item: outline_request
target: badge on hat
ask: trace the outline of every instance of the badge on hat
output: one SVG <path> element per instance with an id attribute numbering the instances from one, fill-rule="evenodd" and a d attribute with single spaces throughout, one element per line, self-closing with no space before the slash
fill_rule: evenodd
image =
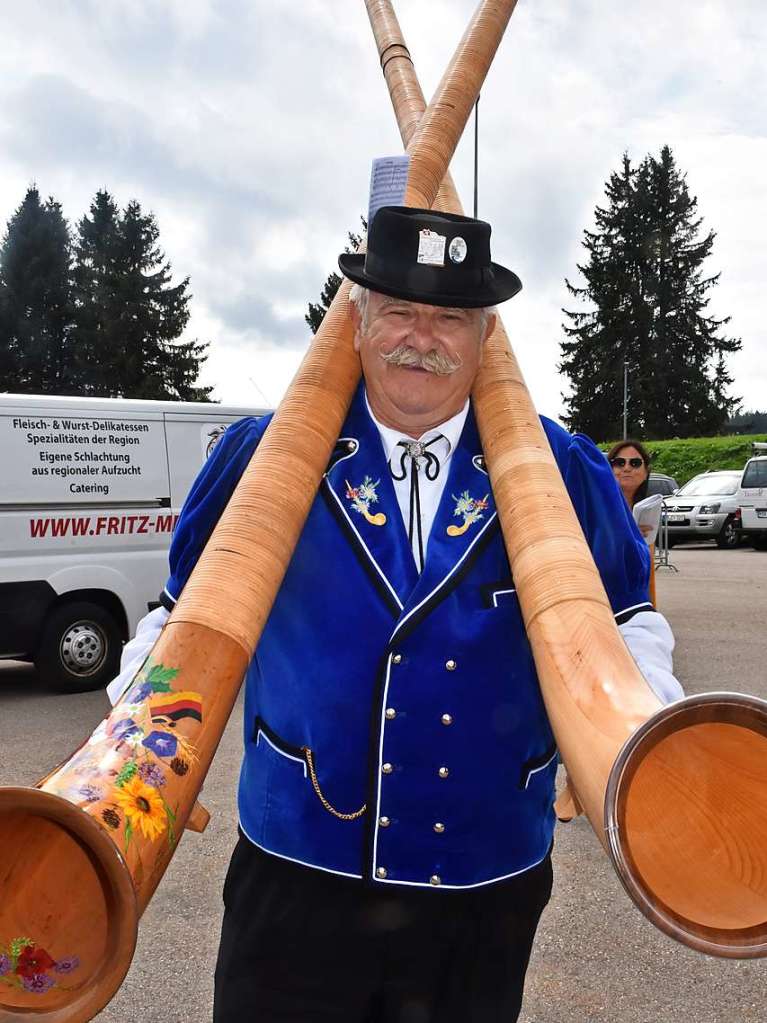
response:
<path id="1" fill-rule="evenodd" d="M 419 264 L 444 267 L 445 263 L 445 257 L 446 237 L 428 229 L 421 229 L 419 233 L 419 246 L 417 260 Z"/>
<path id="2" fill-rule="evenodd" d="M 448 250 L 450 258 L 453 263 L 461 264 L 467 256 L 467 244 L 461 236 L 457 236 L 452 239 Z"/>

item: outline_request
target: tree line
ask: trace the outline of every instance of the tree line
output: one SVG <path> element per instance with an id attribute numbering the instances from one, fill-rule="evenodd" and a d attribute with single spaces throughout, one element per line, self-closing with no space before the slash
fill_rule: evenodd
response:
<path id="1" fill-rule="evenodd" d="M 564 281 L 570 295 L 589 308 L 562 312 L 567 318 L 559 368 L 570 384 L 564 419 L 570 429 L 604 442 L 623 436 L 624 370 L 628 381 L 628 433 L 648 439 L 715 435 L 732 429 L 731 425 L 761 424 L 760 413 L 749 413 L 741 422 L 732 416 L 740 401 L 727 393 L 732 381 L 726 366 L 726 356 L 740 349 L 742 342 L 721 333 L 730 317 L 718 319 L 706 313 L 710 290 L 718 284 L 719 274 L 706 276 L 702 265 L 711 253 L 716 233 L 702 233 L 696 198 L 691 195 L 670 148 L 664 145 L 658 157 L 648 154 L 636 166 L 624 155 L 620 170 L 611 174 L 604 188 L 608 203 L 595 209 L 596 230 L 585 230 L 583 244 L 588 258 L 576 267 L 585 281 L 581 286 Z M 331 272 L 316 303 L 309 303 L 305 320 L 315 334 L 340 285 L 341 276 Z M 346 252 L 355 250 L 361 238 L 349 232 Z"/>
<path id="2" fill-rule="evenodd" d="M 201 401 L 208 401 L 212 388 L 196 384 L 209 344 L 179 339 L 189 321 L 189 277 L 173 284 L 171 266 L 159 245 L 159 229 L 153 213 L 144 213 L 139 202 L 132 199 L 122 211 L 107 190 L 98 190 L 89 210 L 71 231 L 60 204 L 52 196 L 44 201 L 34 184 L 9 220 L 0 251 L 0 386 L 6 392 Z"/>

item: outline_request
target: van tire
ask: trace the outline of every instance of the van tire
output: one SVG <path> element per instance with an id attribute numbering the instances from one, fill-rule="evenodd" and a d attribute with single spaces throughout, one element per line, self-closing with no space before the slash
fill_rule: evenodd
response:
<path id="1" fill-rule="evenodd" d="M 122 645 L 120 629 L 111 614 L 99 605 L 85 601 L 76 601 L 57 606 L 49 614 L 44 623 L 40 642 L 35 657 L 35 664 L 42 681 L 55 690 L 64 693 L 86 692 L 105 687 L 118 672 Z"/>

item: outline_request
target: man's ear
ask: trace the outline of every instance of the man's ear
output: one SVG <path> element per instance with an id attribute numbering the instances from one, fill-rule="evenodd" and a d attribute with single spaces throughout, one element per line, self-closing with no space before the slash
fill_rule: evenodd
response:
<path id="1" fill-rule="evenodd" d="M 349 301 L 349 312 L 354 330 L 353 343 L 355 351 L 360 352 L 362 322 L 360 313 L 356 303 Z"/>
<path id="2" fill-rule="evenodd" d="M 497 322 L 497 316 L 495 313 L 491 313 L 488 317 L 484 334 L 482 340 L 483 343 L 489 338 L 495 329 Z"/>

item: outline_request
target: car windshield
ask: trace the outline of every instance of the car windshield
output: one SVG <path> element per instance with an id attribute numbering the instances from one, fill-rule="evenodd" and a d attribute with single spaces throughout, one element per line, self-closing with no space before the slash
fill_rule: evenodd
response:
<path id="1" fill-rule="evenodd" d="M 678 491 L 678 496 L 707 496 L 730 495 L 736 492 L 739 482 L 739 475 L 728 476 L 705 476 L 693 478 Z"/>

